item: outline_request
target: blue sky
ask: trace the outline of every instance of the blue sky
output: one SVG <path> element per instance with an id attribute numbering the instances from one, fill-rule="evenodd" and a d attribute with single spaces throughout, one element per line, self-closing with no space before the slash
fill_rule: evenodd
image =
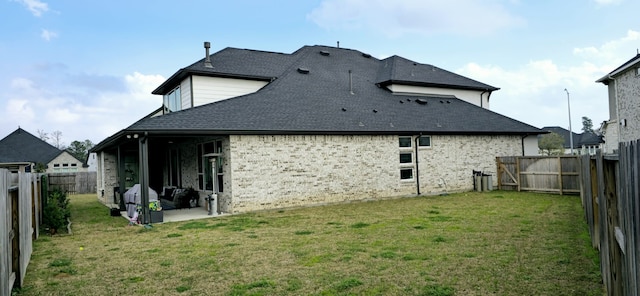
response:
<path id="1" fill-rule="evenodd" d="M 492 94 L 490 104 L 493 111 L 538 127 L 569 125 L 566 88 L 570 92 L 572 129 L 579 132 L 582 126 L 581 116 L 591 117 L 595 128 L 608 119 L 607 88 L 595 81 L 636 55 L 640 42 L 640 24 L 637 20 L 640 1 L 630 0 L 456 0 L 446 1 L 424 0 L 382 0 L 200 1 L 94 1 L 0 0 L 0 87 L 0 139 L 20 127 L 36 135 L 39 129 L 49 133 L 61 130 L 64 144 L 87 139 L 97 143 L 159 107 L 163 98 L 150 93 L 172 74 L 204 56 L 203 41 L 210 41 L 214 52 L 226 47 L 244 48 L 289 53 L 305 45 L 334 45 L 359 50 L 381 59 L 394 54 L 422 63 L 431 64 L 500 88 Z"/>

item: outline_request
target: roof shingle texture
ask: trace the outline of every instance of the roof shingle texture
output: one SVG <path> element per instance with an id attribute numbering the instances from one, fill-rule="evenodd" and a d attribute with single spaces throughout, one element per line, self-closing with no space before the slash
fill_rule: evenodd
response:
<path id="1" fill-rule="evenodd" d="M 256 133 L 276 134 L 297 133 L 324 133 L 389 134 L 412 133 L 447 134 L 533 134 L 544 133 L 539 129 L 453 97 L 408 95 L 395 95 L 380 85 L 386 82 L 400 81 L 413 84 L 432 85 L 462 89 L 493 90 L 497 88 L 473 80 L 426 64 L 419 64 L 396 56 L 380 60 L 355 50 L 321 46 L 306 46 L 291 54 L 283 54 L 235 49 L 225 49 L 211 56 L 213 68 L 205 68 L 203 59 L 178 72 L 184 74 L 194 73 L 214 75 L 260 76 L 274 81 L 255 93 L 225 100 L 138 121 L 126 129 L 130 131 L 167 132 Z M 299 68 L 309 69 L 307 74 L 300 73 Z"/>
<path id="2" fill-rule="evenodd" d="M 47 164 L 61 153 L 64 151 L 62 151 L 22 129 L 18 128 L 17 130 L 8 135 L 0 141 L 0 163 L 21 162 L 30 162 Z"/>

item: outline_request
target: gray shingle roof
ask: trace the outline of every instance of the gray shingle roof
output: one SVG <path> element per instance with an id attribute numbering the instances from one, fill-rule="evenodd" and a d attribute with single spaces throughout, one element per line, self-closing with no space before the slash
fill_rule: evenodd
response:
<path id="1" fill-rule="evenodd" d="M 592 132 L 584 132 L 580 134 L 573 132 L 573 148 L 581 148 L 583 145 L 588 146 L 597 145 L 605 142 L 602 137 Z M 558 134 L 564 138 L 564 142 L 563 147 L 569 149 L 571 148 L 569 134 L 570 134 L 568 130 L 558 126 L 551 126 L 549 127 L 543 127 L 542 130 Z"/>
<path id="2" fill-rule="evenodd" d="M 412 133 L 416 132 L 458 134 L 534 134 L 543 132 L 534 127 L 452 97 L 406 96 L 395 95 L 377 85 L 380 79 L 407 81 L 411 79 L 439 85 L 445 84 L 462 88 L 498 89 L 453 73 L 427 65 L 418 64 L 396 56 L 381 61 L 354 50 L 320 46 L 307 46 L 289 55 L 231 49 L 226 49 L 212 56 L 214 70 L 223 68 L 228 72 L 248 74 L 252 69 L 251 65 L 256 65 L 258 70 L 250 73 L 268 76 L 275 75 L 277 79 L 255 93 L 139 121 L 127 129 L 139 131 L 247 133 Z M 204 69 L 202 60 L 188 67 Z M 254 54 L 269 60 L 260 64 Z M 309 69 L 309 74 L 298 73 L 297 68 Z M 277 71 L 269 72 L 267 64 L 272 64 Z M 219 54 L 232 60 L 220 59 Z M 352 82 L 350 87 L 349 71 L 351 71 Z M 425 104 L 416 103 L 421 99 Z M 386 67 L 392 69 L 380 71 Z"/>
<path id="3" fill-rule="evenodd" d="M 631 67 L 635 66 L 636 64 L 640 63 L 640 53 L 637 53 L 634 57 L 627 61 L 617 68 L 610 72 L 606 75 L 596 81 L 597 82 L 604 83 L 602 84 L 608 85 L 610 80 L 615 76 Z"/>
<path id="4" fill-rule="evenodd" d="M 435 86 L 448 88 L 463 89 L 488 90 L 492 91 L 500 89 L 471 79 L 428 64 L 421 64 L 395 55 L 381 61 L 380 71 L 378 72 L 377 82 L 382 85 L 387 85 L 395 83 L 423 86 Z"/>
<path id="5" fill-rule="evenodd" d="M 0 141 L 0 163 L 21 162 L 30 162 L 47 164 L 64 151 L 58 149 L 28 132 L 20 128 L 17 129 L 17 130 L 8 135 Z"/>
<path id="6" fill-rule="evenodd" d="M 156 94 L 164 94 L 171 90 L 180 83 L 183 79 L 192 74 L 223 77 L 235 77 L 269 81 L 281 74 L 284 70 L 295 58 L 296 53 L 289 54 L 252 50 L 232 48 L 228 47 L 210 56 L 212 68 L 208 68 L 204 66 L 204 58 L 180 70 L 172 76 L 160 86 L 151 93 Z"/>

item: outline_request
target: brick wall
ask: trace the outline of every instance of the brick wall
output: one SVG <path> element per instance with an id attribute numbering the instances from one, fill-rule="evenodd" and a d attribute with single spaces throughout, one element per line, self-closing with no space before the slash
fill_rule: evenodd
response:
<path id="1" fill-rule="evenodd" d="M 618 102 L 617 108 L 619 123 L 622 123 L 619 131 L 620 141 L 625 142 L 640 139 L 640 79 L 636 76 L 635 69 L 633 67 L 615 79 Z"/>
<path id="2" fill-rule="evenodd" d="M 97 161 L 96 182 L 97 180 L 97 195 L 99 200 L 103 203 L 108 205 L 113 203 L 113 196 L 114 192 L 113 188 L 118 184 L 117 174 L 118 176 L 117 167 L 117 155 L 102 151 L 98 154 Z"/>
<path id="3" fill-rule="evenodd" d="M 232 203 L 228 209 L 232 212 L 244 212 L 265 209 L 409 195 L 417 194 L 415 175 L 412 180 L 400 180 L 400 170 L 398 136 L 338 136 L 308 135 L 286 136 L 243 136 L 230 136 L 230 158 Z M 432 136 L 432 147 L 418 149 L 421 194 L 430 194 L 469 190 L 473 189 L 472 170 L 481 170 L 495 174 L 495 156 L 521 155 L 522 148 L 520 136 Z M 415 148 L 413 158 L 415 168 Z"/>
<path id="4" fill-rule="evenodd" d="M 414 171 L 414 178 L 401 181 L 399 168 L 408 166 L 399 162 L 400 150 L 397 136 L 393 135 L 326 135 L 266 136 L 234 135 L 223 139 L 224 192 L 218 196 L 219 210 L 226 213 L 236 213 L 268 209 L 412 195 L 417 194 L 417 177 L 420 177 L 420 193 L 426 195 L 473 190 L 472 170 L 479 170 L 495 175 L 495 157 L 500 156 L 513 156 L 522 154 L 521 138 L 517 136 L 431 136 L 431 147 L 419 147 L 418 152 L 418 162 L 416 171 L 415 146 L 401 151 L 412 153 L 413 163 L 408 164 Z M 98 164 L 98 193 L 103 203 L 110 204 L 113 197 L 113 187 L 117 185 L 116 156 L 102 151 Z M 198 188 L 196 145 L 209 139 L 182 142 L 179 146 L 181 152 L 182 186 Z M 205 205 L 202 193 L 200 204 Z"/>

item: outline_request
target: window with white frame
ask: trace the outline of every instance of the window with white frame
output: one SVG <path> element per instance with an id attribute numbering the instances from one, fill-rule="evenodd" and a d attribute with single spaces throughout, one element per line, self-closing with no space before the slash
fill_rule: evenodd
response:
<path id="1" fill-rule="evenodd" d="M 420 136 L 418 139 L 418 146 L 422 148 L 425 147 L 431 147 L 431 137 L 429 136 Z"/>
<path id="2" fill-rule="evenodd" d="M 164 114 L 172 112 L 180 111 L 182 107 L 180 87 L 178 86 L 170 92 L 163 96 L 163 100 Z"/>
<path id="3" fill-rule="evenodd" d="M 403 168 L 400 170 L 400 174 L 401 180 L 409 180 L 413 179 L 413 168 Z"/>
<path id="4" fill-rule="evenodd" d="M 413 156 L 413 151 L 412 146 L 413 138 L 409 136 L 400 136 L 398 144 L 399 144 L 399 153 L 400 175 L 400 180 L 412 180 L 413 178 L 414 163 Z"/>
<path id="5" fill-rule="evenodd" d="M 399 147 L 402 148 L 411 148 L 412 146 L 412 137 L 399 137 Z"/>

